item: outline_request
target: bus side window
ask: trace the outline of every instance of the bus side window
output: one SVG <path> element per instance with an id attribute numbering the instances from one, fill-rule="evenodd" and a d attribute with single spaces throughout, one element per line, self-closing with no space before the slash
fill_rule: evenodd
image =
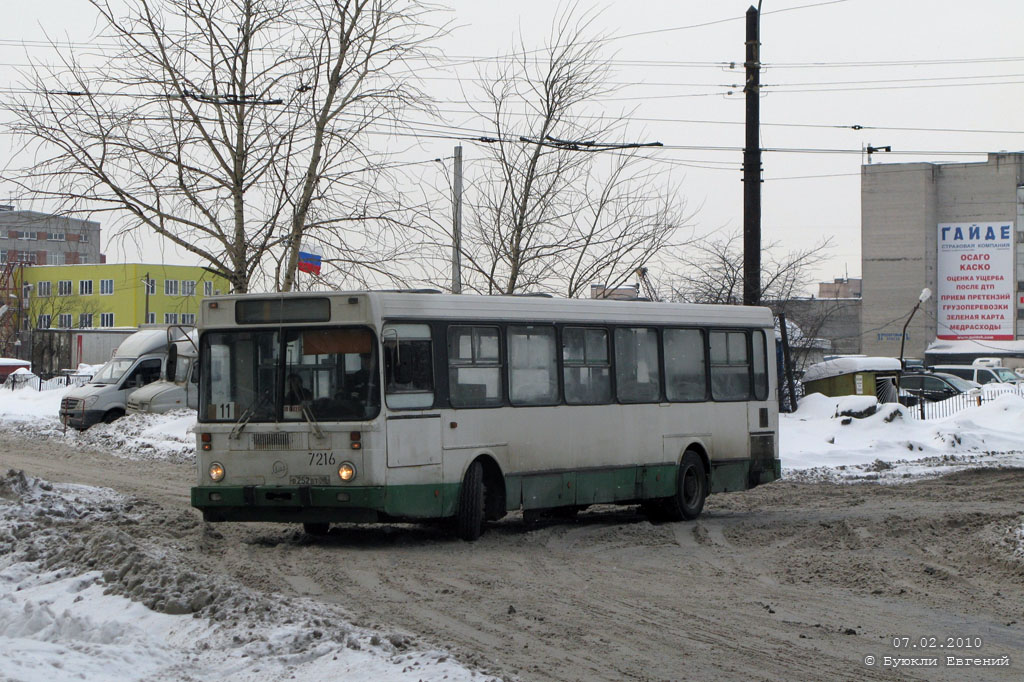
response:
<path id="1" fill-rule="evenodd" d="M 618 399 L 623 402 L 658 402 L 661 394 L 658 355 L 657 331 L 651 328 L 633 327 L 631 328 L 616 328 L 615 333 L 615 365 Z"/>
<path id="2" fill-rule="evenodd" d="M 705 365 L 705 354 L 703 332 L 698 329 L 666 329 L 664 333 L 666 392 L 669 401 L 704 401 L 707 396 L 707 381 Z"/>
<path id="3" fill-rule="evenodd" d="M 564 327 L 562 337 L 562 352 L 565 399 L 567 404 L 599 404 L 611 402 L 610 366 L 608 348 L 608 334 L 605 329 L 570 327 Z"/>
<path id="4" fill-rule="evenodd" d="M 555 333 L 554 326 L 509 326 L 507 334 L 509 363 L 510 402 L 514 405 L 552 405 L 558 402 L 558 390 Z"/>
<path id="5" fill-rule="evenodd" d="M 502 405 L 502 371 L 500 355 L 499 331 L 497 327 L 451 326 L 448 331 L 448 356 L 450 401 L 453 407 L 485 407 Z"/>
<path id="6" fill-rule="evenodd" d="M 433 407 L 434 401 L 433 353 L 430 326 L 425 324 L 389 324 L 384 327 L 382 337 L 384 341 L 385 373 L 385 389 L 387 406 L 392 409 L 420 409 Z"/>
<path id="7" fill-rule="evenodd" d="M 742 331 L 712 331 L 710 337 L 711 379 L 712 395 L 715 400 L 726 401 L 748 400 L 750 396 L 750 366 L 747 350 L 747 334 Z"/>
<path id="8" fill-rule="evenodd" d="M 757 400 L 764 400 L 768 399 L 769 391 L 769 386 L 764 332 L 760 330 L 754 330 L 752 333 L 752 354 L 754 389 L 754 398 Z"/>

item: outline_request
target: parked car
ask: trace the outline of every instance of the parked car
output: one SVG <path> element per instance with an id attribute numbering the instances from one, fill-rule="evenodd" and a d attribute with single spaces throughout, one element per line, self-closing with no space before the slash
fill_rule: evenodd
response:
<path id="1" fill-rule="evenodd" d="M 159 379 L 164 372 L 164 367 L 172 341 L 180 339 L 185 333 L 174 328 L 159 327 L 143 329 L 131 335 L 114 351 L 114 355 L 87 384 L 68 392 L 61 402 L 60 417 L 64 424 L 83 431 L 98 422 L 111 423 L 125 414 L 128 395 L 135 390 Z"/>
<path id="2" fill-rule="evenodd" d="M 1004 367 L 991 367 L 964 365 L 939 365 L 931 367 L 931 371 L 955 375 L 963 379 L 971 380 L 983 385 L 993 382 L 1000 383 L 1021 383 L 1022 379 L 1011 369 Z"/>
<path id="3" fill-rule="evenodd" d="M 956 395 L 980 391 L 981 385 L 976 382 L 964 379 L 952 374 L 936 372 L 905 372 L 900 379 L 900 387 L 901 391 L 925 400 L 933 402 L 945 400 Z"/>

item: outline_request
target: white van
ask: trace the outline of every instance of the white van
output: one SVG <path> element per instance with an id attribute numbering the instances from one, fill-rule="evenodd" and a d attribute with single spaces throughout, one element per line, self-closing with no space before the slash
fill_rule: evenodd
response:
<path id="1" fill-rule="evenodd" d="M 936 372 L 941 372 L 955 375 L 965 379 L 971 380 L 983 385 L 990 383 L 1021 383 L 1022 379 L 1012 370 L 1006 367 L 994 366 L 950 365 L 938 365 L 930 368 Z"/>
<path id="2" fill-rule="evenodd" d="M 161 379 L 132 392 L 127 400 L 127 413 L 153 413 L 160 414 L 176 409 L 198 409 L 198 366 L 197 333 L 193 330 L 186 338 L 173 342 L 169 349 L 169 355 L 165 363 L 165 371 Z"/>
<path id="3" fill-rule="evenodd" d="M 60 418 L 64 424 L 83 431 L 98 422 L 110 423 L 125 414 L 127 397 L 133 391 L 159 379 L 163 374 L 171 340 L 181 339 L 183 332 L 165 327 L 143 329 L 126 338 L 114 352 L 113 356 L 87 384 L 69 392 L 61 401 Z"/>

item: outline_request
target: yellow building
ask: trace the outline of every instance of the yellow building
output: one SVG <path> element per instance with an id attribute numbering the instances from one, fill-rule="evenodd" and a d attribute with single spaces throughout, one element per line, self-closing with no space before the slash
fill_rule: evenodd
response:
<path id="1" fill-rule="evenodd" d="M 227 280 L 200 267 L 190 266 L 134 264 L 29 265 L 19 269 L 15 276 L 25 297 L 21 314 L 21 329 L 69 328 L 137 327 L 144 323 L 194 325 L 200 300 L 206 296 L 229 293 L 230 287 Z"/>

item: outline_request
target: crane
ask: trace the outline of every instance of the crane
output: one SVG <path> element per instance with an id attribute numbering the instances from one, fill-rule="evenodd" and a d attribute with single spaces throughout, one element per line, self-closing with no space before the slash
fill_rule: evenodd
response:
<path id="1" fill-rule="evenodd" d="M 661 300 L 656 291 L 648 276 L 648 268 L 641 266 L 636 269 L 635 273 L 639 281 L 639 287 L 642 292 L 644 297 L 651 301 L 660 302 Z"/>

